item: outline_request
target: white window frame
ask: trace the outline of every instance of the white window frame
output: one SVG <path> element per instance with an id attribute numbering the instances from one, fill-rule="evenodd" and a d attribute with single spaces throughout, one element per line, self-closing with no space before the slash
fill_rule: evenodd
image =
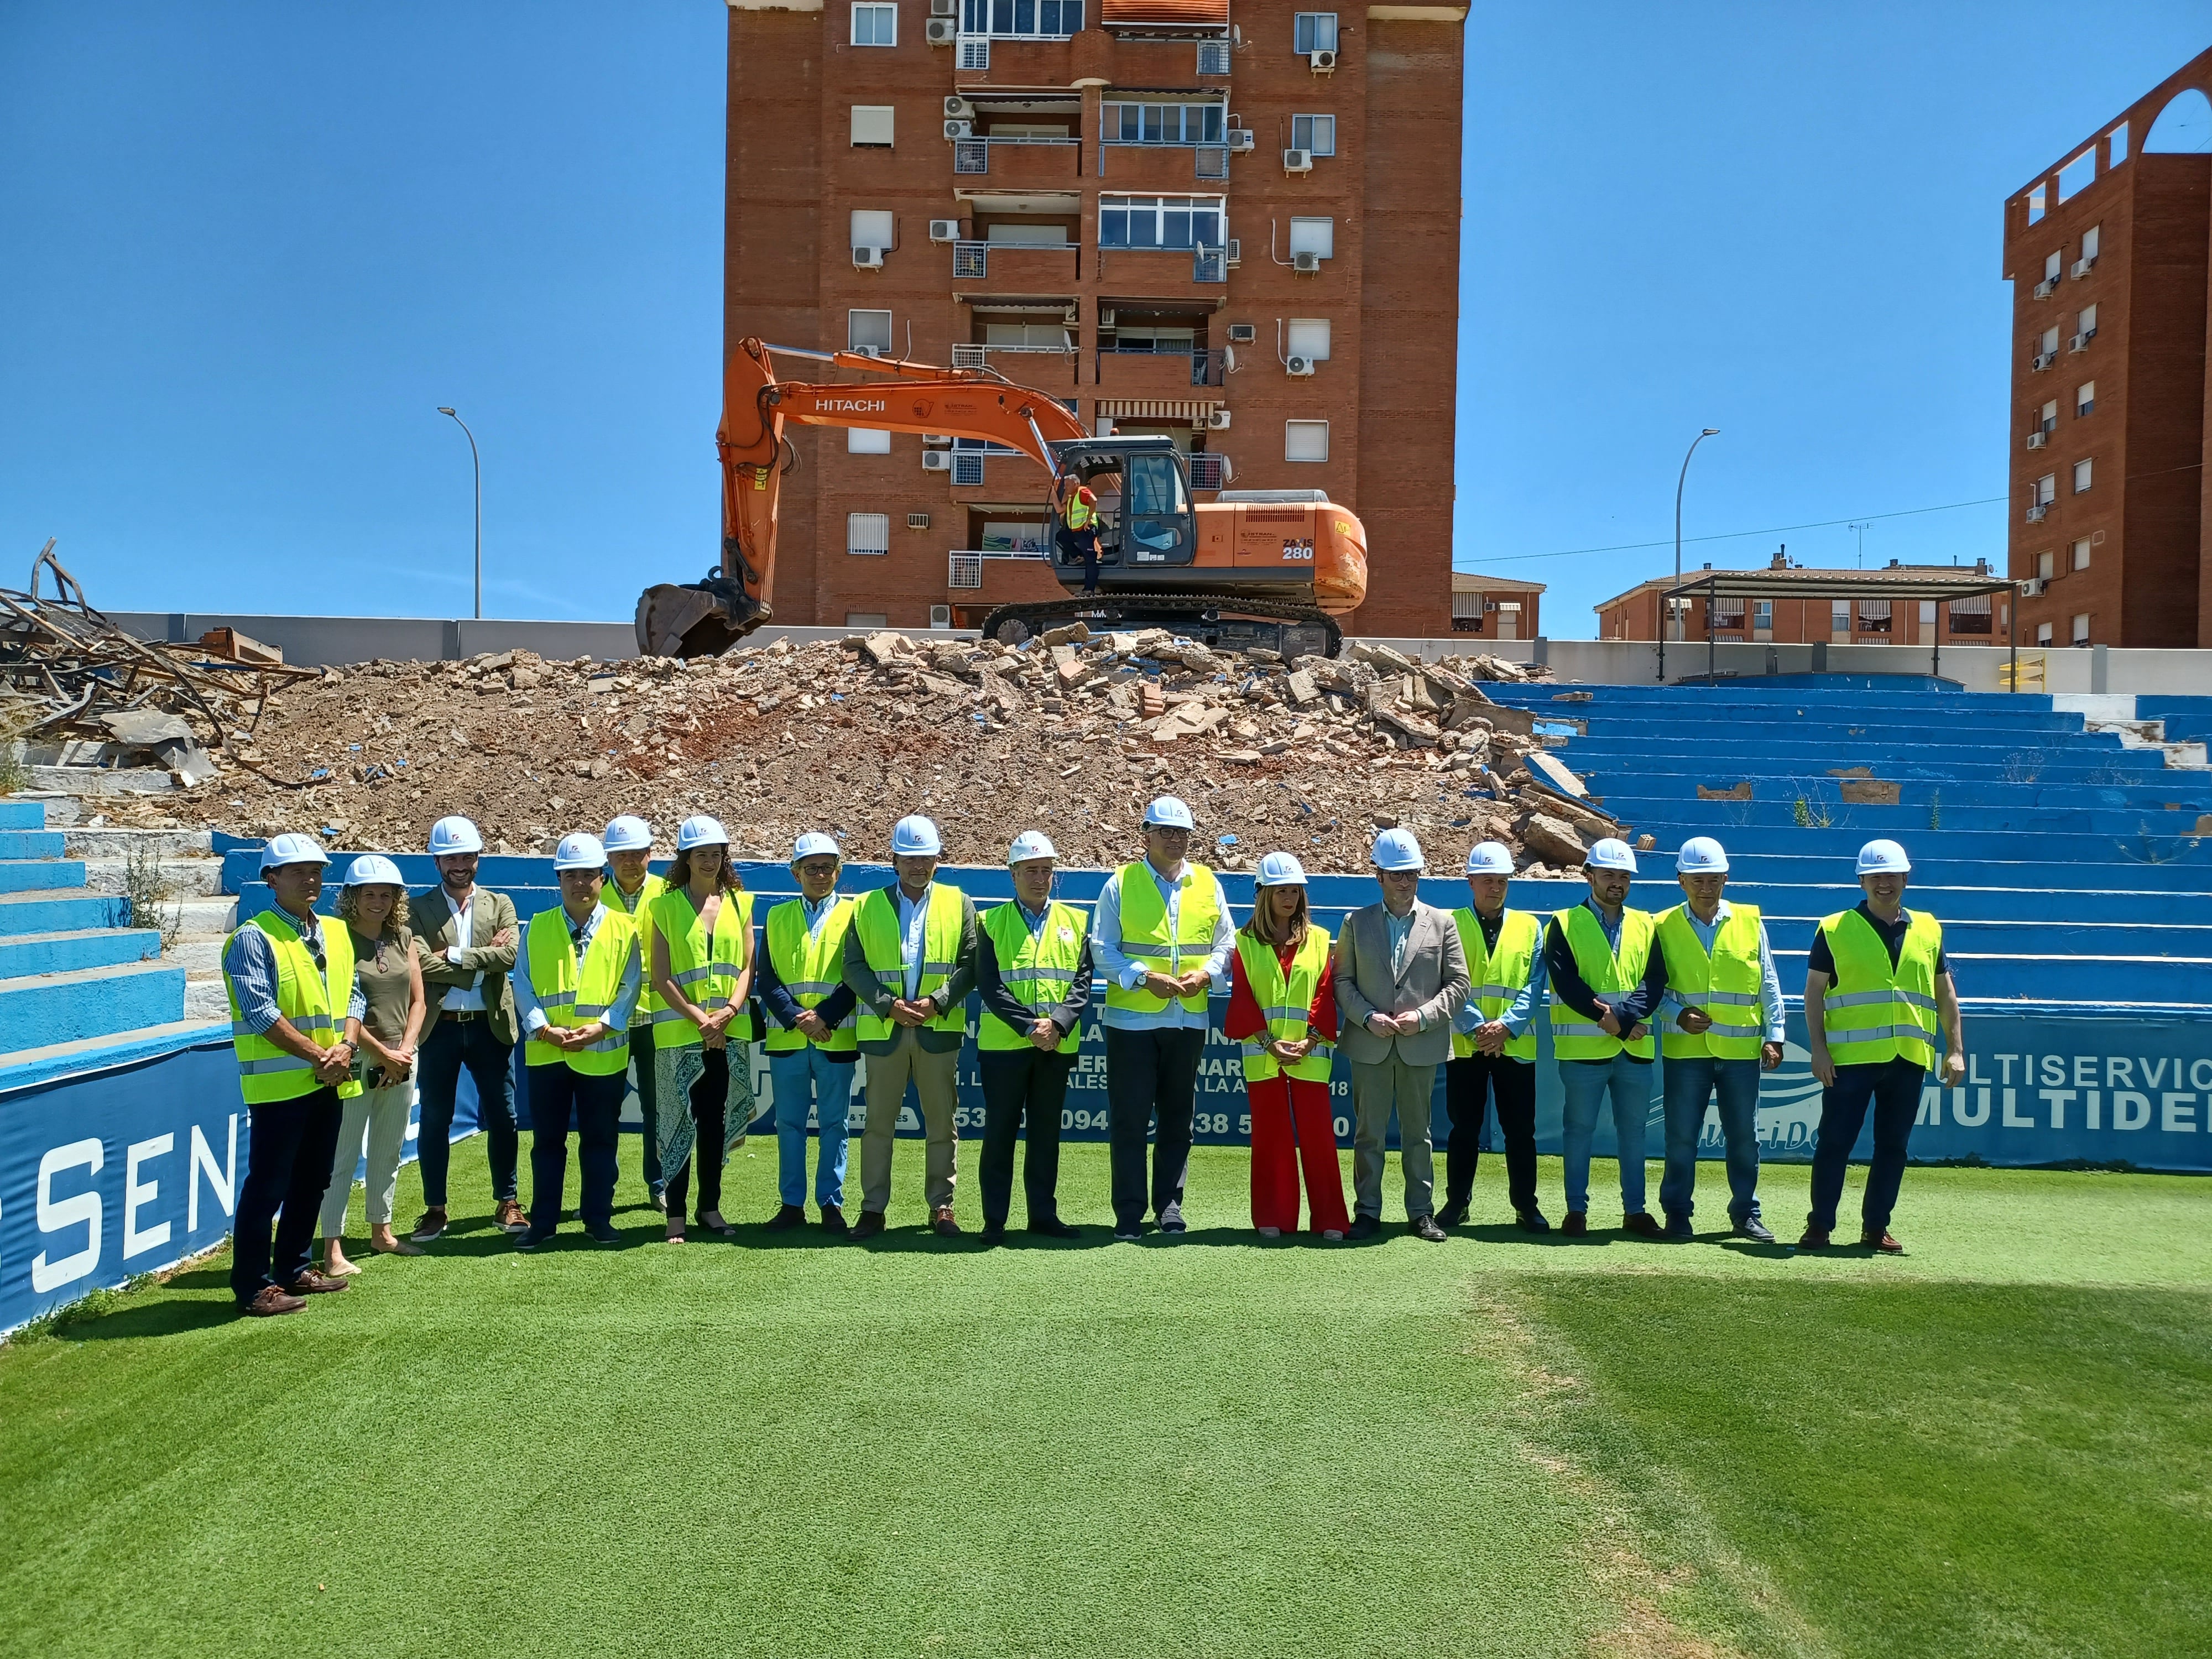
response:
<path id="1" fill-rule="evenodd" d="M 2094 412 L 2095 384 L 2094 380 L 2078 386 L 2075 396 L 2075 404 L 2077 419 Z"/>
<path id="2" fill-rule="evenodd" d="M 1326 464 L 1329 459 L 1330 438 L 1328 420 L 1285 420 L 1285 459 L 1287 463 L 1307 464 Z M 1297 446 L 1293 439 L 1302 436 L 1309 441 L 1316 435 L 1316 428 L 1320 442 L 1320 454 L 1302 454 L 1296 453 Z"/>
<path id="3" fill-rule="evenodd" d="M 848 513 L 847 554 L 852 556 L 886 556 L 889 551 L 890 517 L 889 513 Z M 870 540 L 879 542 L 880 545 L 868 545 Z"/>
<path id="4" fill-rule="evenodd" d="M 2045 281 L 2056 282 L 2063 276 L 2063 252 L 2054 251 L 2046 256 L 2045 266 Z"/>
<path id="5" fill-rule="evenodd" d="M 854 427 L 848 428 L 848 453 L 852 454 L 888 455 L 891 449 L 891 434 L 888 429 Z"/>
<path id="6" fill-rule="evenodd" d="M 2098 306 L 2093 303 L 2081 308 L 2077 313 L 2077 332 L 2087 336 L 2094 335 L 2098 322 Z"/>
<path id="7" fill-rule="evenodd" d="M 895 148 L 895 106 L 856 104 L 849 106 L 849 140 L 851 147 L 888 149 Z M 882 137 L 863 136 L 864 130 L 870 135 L 880 131 Z"/>
<path id="8" fill-rule="evenodd" d="M 2076 613 L 2071 618 L 2071 642 L 2077 646 L 2091 643 L 2091 613 Z"/>
<path id="9" fill-rule="evenodd" d="M 2093 543 L 2091 537 L 2077 538 L 2071 544 L 2072 570 L 2078 571 L 2089 568 L 2092 562 Z"/>
<path id="10" fill-rule="evenodd" d="M 1218 146 L 1224 144 L 1228 105 L 1225 97 L 1146 100 L 1116 96 L 1103 101 L 1100 120 L 1101 143 L 1109 147 L 1179 147 Z M 1121 136 L 1126 121 L 1122 111 L 1137 110 L 1137 137 Z M 1157 112 L 1158 137 L 1146 137 L 1147 112 Z M 1177 124 L 1176 137 L 1167 137 L 1165 128 L 1170 118 Z"/>
<path id="11" fill-rule="evenodd" d="M 2091 489 L 2094 479 L 2093 458 L 2082 458 L 2073 464 L 2072 471 L 2073 495 L 2087 493 Z"/>
<path id="12" fill-rule="evenodd" d="M 1332 113 L 1298 113 L 1291 117 L 1291 148 L 1307 150 L 1315 157 L 1335 155 L 1335 116 Z M 1317 141 L 1325 124 L 1327 140 L 1325 144 Z M 1298 141 L 1302 123 L 1304 126 L 1306 143 Z"/>
<path id="13" fill-rule="evenodd" d="M 1134 252 L 1189 252 L 1196 246 L 1218 247 L 1225 233 L 1225 196 L 1168 193 L 1133 194 L 1102 194 L 1098 199 L 1098 246 Z M 1194 231 L 1192 242 L 1178 246 L 1156 240 L 1146 244 L 1132 241 L 1109 243 L 1105 240 L 1105 218 L 1109 211 L 1135 215 L 1150 210 L 1155 216 L 1155 234 L 1164 234 L 1166 214 L 1174 210 L 1195 212 L 1209 208 L 1215 216 L 1217 240 L 1200 244 Z"/>
<path id="14" fill-rule="evenodd" d="M 2033 487 L 2033 501 L 2039 505 L 2049 505 L 2056 499 L 2056 473 L 2043 475 L 2039 477 Z"/>
<path id="15" fill-rule="evenodd" d="M 1331 330 L 1329 319 L 1291 318 L 1286 319 L 1286 337 L 1285 352 L 1288 356 L 1305 356 L 1316 362 L 1329 361 Z M 1318 349 L 1311 349 L 1315 331 L 1318 331 Z M 1303 349 L 1300 343 L 1301 330 L 1305 332 L 1306 344 Z"/>
<path id="16" fill-rule="evenodd" d="M 887 352 L 890 348 L 893 313 L 886 308 L 848 308 L 848 350 L 856 350 L 864 346 L 871 346 Z M 864 317 L 883 319 L 883 338 L 880 344 L 873 338 L 866 339 L 860 338 L 859 319 Z"/>
<path id="17" fill-rule="evenodd" d="M 2100 257 L 2101 225 L 2094 225 L 2084 231 L 2081 240 L 2081 257 L 2086 259 L 2095 260 Z"/>
<path id="18" fill-rule="evenodd" d="M 854 0 L 851 8 L 850 44 L 856 47 L 895 47 L 897 44 L 898 8 L 895 0 Z M 861 24 L 864 15 L 871 21 L 870 33 L 878 33 L 887 14 L 890 25 L 890 39 L 861 40 Z"/>
<path id="19" fill-rule="evenodd" d="M 1288 252 L 1294 256 L 1300 252 L 1311 252 L 1324 258 L 1332 258 L 1334 252 L 1334 217 L 1310 216 L 1292 216 L 1290 221 L 1290 235 Z"/>
<path id="20" fill-rule="evenodd" d="M 895 211 L 884 210 L 855 210 L 851 212 L 849 240 L 853 246 L 872 246 L 889 252 L 895 246 L 896 239 L 896 219 Z M 880 230 L 882 235 L 863 234 L 862 222 L 864 218 L 875 222 L 870 228 L 871 231 Z"/>
<path id="21" fill-rule="evenodd" d="M 2055 550 L 2043 550 L 2037 555 L 2037 575 L 2040 579 L 2048 580 L 2057 574 Z"/>
<path id="22" fill-rule="evenodd" d="M 2048 646 L 2053 643 L 2054 625 L 2050 623 L 2038 623 L 2035 643 L 2039 646 Z"/>
<path id="23" fill-rule="evenodd" d="M 1293 51 L 1303 57 L 1316 51 L 1334 51 L 1338 49 L 1339 31 L 1337 13 L 1304 12 L 1293 15 Z M 1326 45 L 1322 42 L 1325 34 Z"/>
<path id="24" fill-rule="evenodd" d="M 1045 28 L 1046 0 L 1039 0 L 1027 8 L 1030 27 L 1023 28 L 1023 0 L 963 0 L 961 33 L 1000 39 L 1066 40 L 1080 32 L 1084 25 L 1085 0 L 1060 0 L 1055 21 L 1060 32 L 1055 33 Z"/>

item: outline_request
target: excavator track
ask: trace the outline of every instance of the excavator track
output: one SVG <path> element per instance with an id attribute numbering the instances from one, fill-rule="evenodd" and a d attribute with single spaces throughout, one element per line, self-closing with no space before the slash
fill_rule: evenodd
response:
<path id="1" fill-rule="evenodd" d="M 1000 605 L 987 615 L 981 631 L 983 637 L 1013 645 L 1066 623 L 1081 620 L 1097 631 L 1121 628 L 1165 627 L 1216 648 L 1240 650 L 1256 644 L 1277 650 L 1285 635 L 1281 628 L 1261 632 L 1265 623 L 1321 630 L 1325 647 L 1316 653 L 1333 659 L 1340 654 L 1343 634 L 1338 621 L 1310 605 L 1205 593 L 1099 592 L 1088 596 Z"/>

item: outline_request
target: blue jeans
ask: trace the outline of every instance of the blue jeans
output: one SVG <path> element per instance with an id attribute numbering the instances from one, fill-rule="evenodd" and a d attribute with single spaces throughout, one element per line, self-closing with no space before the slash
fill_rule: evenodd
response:
<path id="1" fill-rule="evenodd" d="M 1757 1059 L 1723 1060 L 1701 1056 L 1666 1059 L 1664 1064 L 1665 1164 L 1660 1191 L 1660 1204 L 1668 1218 L 1686 1219 L 1693 1214 L 1698 1143 L 1709 1103 L 1717 1091 L 1719 1119 L 1724 1142 L 1731 1222 L 1739 1225 L 1760 1215 L 1756 1193 L 1759 1155 L 1756 1119 L 1761 1065 Z"/>
<path id="2" fill-rule="evenodd" d="M 1625 1215 L 1643 1212 L 1646 1209 L 1645 1134 L 1650 1100 L 1653 1064 L 1622 1054 L 1605 1061 L 1562 1060 L 1558 1065 L 1564 1091 L 1563 1139 L 1565 1208 L 1570 1212 L 1587 1212 L 1589 1167 L 1600 1103 L 1609 1091 L 1620 1163 L 1620 1182 Z"/>
<path id="3" fill-rule="evenodd" d="M 855 1066 L 852 1060 L 836 1061 L 812 1042 L 797 1050 L 768 1053 L 778 1140 L 780 1200 L 787 1206 L 803 1206 L 807 1197 L 806 1167 L 809 1109 L 812 1106 L 817 1117 L 820 1144 L 815 1191 L 817 1206 L 842 1206 L 848 1163 L 848 1118 Z"/>

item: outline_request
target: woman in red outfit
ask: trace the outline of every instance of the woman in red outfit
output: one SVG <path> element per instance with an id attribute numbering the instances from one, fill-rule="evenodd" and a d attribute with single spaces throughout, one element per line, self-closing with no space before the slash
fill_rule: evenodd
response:
<path id="1" fill-rule="evenodd" d="M 1299 1211 L 1298 1168 L 1303 1162 L 1311 1225 L 1327 1240 L 1340 1241 L 1349 1225 L 1328 1091 L 1333 1044 L 1338 1032 L 1338 1014 L 1331 974 L 1329 934 L 1310 920 L 1304 872 L 1297 858 L 1286 853 L 1272 853 L 1260 860 L 1255 912 L 1237 936 L 1224 1036 L 1241 1042 L 1252 1129 L 1252 1212 L 1255 1226 L 1264 1239 L 1297 1230 Z"/>

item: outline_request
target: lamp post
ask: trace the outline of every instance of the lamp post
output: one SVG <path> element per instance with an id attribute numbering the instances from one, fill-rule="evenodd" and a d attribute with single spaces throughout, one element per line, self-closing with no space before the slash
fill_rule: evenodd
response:
<path id="1" fill-rule="evenodd" d="M 1674 588 L 1680 587 L 1681 567 L 1681 508 L 1687 468 L 1697 447 L 1705 438 L 1718 434 L 1718 428 L 1704 428 L 1686 451 L 1678 481 L 1675 517 Z M 1664 683 L 1665 645 L 1678 601 L 1670 594 L 1667 599 L 1661 620 L 1658 679 Z"/>
<path id="2" fill-rule="evenodd" d="M 438 406 L 437 412 L 454 419 L 467 437 L 471 447 L 475 478 L 475 596 L 474 616 L 477 620 L 483 619 L 482 601 L 482 499 L 480 457 L 472 433 L 452 406 Z M 1679 538 L 1679 504 L 1678 501 L 1678 542 Z"/>

